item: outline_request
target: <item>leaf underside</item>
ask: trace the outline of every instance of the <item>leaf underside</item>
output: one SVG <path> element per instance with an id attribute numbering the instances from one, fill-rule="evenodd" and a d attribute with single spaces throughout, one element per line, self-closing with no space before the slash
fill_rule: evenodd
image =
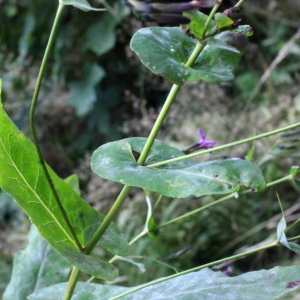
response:
<path id="1" fill-rule="evenodd" d="M 187 274 L 147 287 L 121 298 L 123 300 L 145 300 L 169 299 L 192 300 L 201 299 L 218 300 L 222 299 L 239 300 L 273 300 L 296 289 L 300 284 L 300 266 L 292 266 L 290 267 L 278 267 L 268 270 L 263 270 L 246 273 L 242 275 L 234 277 L 229 277 L 220 272 L 215 272 L 209 269 L 204 269 L 200 271 Z M 115 286 L 108 286 L 79 282 L 76 287 L 72 300 L 108 299 L 130 290 L 130 288 Z M 52 300 L 61 299 L 66 286 L 65 282 L 36 292 L 29 297 L 30 300 Z"/>

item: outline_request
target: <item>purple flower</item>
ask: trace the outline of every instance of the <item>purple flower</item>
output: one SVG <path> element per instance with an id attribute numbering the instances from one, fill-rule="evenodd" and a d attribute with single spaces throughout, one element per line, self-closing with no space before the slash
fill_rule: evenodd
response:
<path id="1" fill-rule="evenodd" d="M 197 151 L 201 149 L 206 149 L 213 148 L 216 142 L 212 140 L 205 140 L 206 134 L 200 129 L 202 128 L 198 128 L 198 132 L 200 137 L 199 142 L 196 143 L 181 150 L 186 154 L 188 154 Z"/>
<path id="2" fill-rule="evenodd" d="M 198 128 L 198 131 L 200 138 L 198 145 L 198 149 L 206 149 L 213 148 L 216 142 L 212 140 L 205 140 L 206 134 L 200 129 L 202 128 Z"/>

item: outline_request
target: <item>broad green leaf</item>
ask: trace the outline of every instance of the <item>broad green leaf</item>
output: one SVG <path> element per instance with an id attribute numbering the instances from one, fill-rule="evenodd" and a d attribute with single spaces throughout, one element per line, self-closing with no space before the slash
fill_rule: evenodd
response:
<path id="1" fill-rule="evenodd" d="M 229 277 L 220 272 L 215 272 L 209 269 L 204 269 L 200 271 L 186 274 L 156 284 L 139 290 L 119 299 L 126 300 L 146 300 L 169 299 L 192 300 L 200 299 L 215 300 L 225 299 L 236 300 L 273 300 L 294 290 L 299 286 L 299 280 L 300 266 L 293 266 L 289 267 L 278 267 L 268 270 L 263 270 L 246 273 L 242 275 L 234 277 Z M 130 291 L 130 288 L 114 286 L 108 286 L 84 283 L 78 283 L 72 300 L 87 300 L 91 299 L 95 300 L 110 299 L 124 292 Z M 51 287 L 40 290 L 29 296 L 29 300 L 52 300 L 61 299 L 65 289 L 66 283 L 55 285 Z"/>
<path id="2" fill-rule="evenodd" d="M 88 11 L 92 10 L 97 11 L 102 11 L 107 9 L 101 8 L 95 8 L 91 7 L 87 0 L 59 0 L 59 2 L 64 4 L 65 5 L 71 5 L 84 11 Z"/>
<path id="3" fill-rule="evenodd" d="M 107 263 L 83 254 L 78 250 L 73 237 L 60 210 L 59 210 L 40 164 L 34 145 L 21 133 L 6 115 L 1 104 L 0 112 L 0 187 L 15 200 L 30 218 L 33 223 L 37 226 L 40 233 L 53 248 L 62 255 L 66 257 L 69 262 L 77 266 L 87 273 L 94 273 L 94 276 L 110 280 L 114 279 L 117 275 L 117 271 L 112 265 Z M 68 216 L 77 237 L 83 248 L 91 238 L 105 217 L 97 212 L 91 207 L 48 167 L 51 178 Z M 124 255 L 129 251 L 129 247 L 123 235 L 119 233 L 115 225 L 111 225 L 100 241 L 101 246 L 117 254 Z M 116 240 L 111 240 L 112 234 Z"/>
<path id="4" fill-rule="evenodd" d="M 96 99 L 96 94 L 95 87 L 101 80 L 105 76 L 105 72 L 102 68 L 95 64 L 85 64 L 83 71 L 82 78 L 81 80 L 71 82 L 69 85 L 70 91 L 71 93 L 68 101 L 70 105 L 74 106 L 78 116 L 82 116 L 87 114 L 91 110 Z"/>
<path id="5" fill-rule="evenodd" d="M 37 290 L 58 283 L 67 281 L 71 270 L 71 266 L 66 259 L 53 250 L 45 240 L 41 238 L 35 226 L 32 224 L 28 237 L 29 242 L 27 248 L 15 254 L 14 259 L 13 270 L 11 280 L 7 287 L 3 296 L 3 300 L 22 300 L 27 299 L 27 296 Z"/>
<path id="6" fill-rule="evenodd" d="M 196 81 L 200 79 L 209 82 L 231 81 L 234 77 L 232 72 L 240 60 L 242 54 L 234 52 L 229 49 L 225 49 L 213 47 L 206 45 L 198 57 L 192 68 L 184 66 L 196 45 L 196 40 L 186 36 L 178 27 L 153 27 L 140 29 L 133 37 L 130 44 L 131 48 L 139 57 L 142 63 L 152 72 L 160 75 L 164 77 L 174 84 L 180 85 L 187 81 Z"/>
<path id="7" fill-rule="evenodd" d="M 172 158 L 184 156 L 182 152 L 161 142 L 156 140 L 148 156 L 145 167 L 137 164 L 133 156 L 132 151 L 141 153 L 146 141 L 146 138 L 131 138 L 106 144 L 98 148 L 92 156 L 91 165 L 94 172 L 101 177 L 126 184 L 130 186 L 134 186 L 159 193 L 165 196 L 180 198 L 192 195 L 196 196 L 231 193 L 235 191 L 242 185 L 257 191 L 263 190 L 265 186 L 265 181 L 259 168 L 252 163 L 242 160 L 232 160 L 212 161 L 197 163 L 190 159 L 183 160 L 156 168 L 149 168 L 147 165 Z"/>

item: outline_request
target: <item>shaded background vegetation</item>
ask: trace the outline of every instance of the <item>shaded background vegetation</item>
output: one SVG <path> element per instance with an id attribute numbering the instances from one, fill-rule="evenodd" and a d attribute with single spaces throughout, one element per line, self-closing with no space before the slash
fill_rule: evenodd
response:
<path id="1" fill-rule="evenodd" d="M 37 118 L 38 132 L 46 160 L 60 176 L 65 177 L 75 172 L 80 176 L 82 195 L 93 207 L 102 213 L 106 213 L 120 190 L 120 184 L 105 181 L 91 173 L 89 162 L 92 151 L 105 142 L 132 136 L 147 136 L 171 85 L 162 78 L 151 74 L 138 60 L 129 47 L 130 37 L 141 27 L 154 25 L 140 21 L 118 1 L 110 1 L 111 13 L 85 12 L 69 7 L 65 11 L 40 95 Z M 250 39 L 249 47 L 236 73 L 236 81 L 219 84 L 208 84 L 199 82 L 184 84 L 158 138 L 179 148 L 198 142 L 197 128 L 201 127 L 209 139 L 215 139 L 219 145 L 300 121 L 300 38 L 291 41 L 300 26 L 300 5 L 297 1 L 261 0 L 248 0 L 237 18 L 241 18 L 243 23 L 253 26 L 255 34 Z M 116 263 L 125 285 L 132 285 L 175 272 L 172 268 L 161 265 L 152 259 L 160 260 L 182 270 L 236 253 L 274 237 L 278 220 L 281 216 L 275 192 L 280 195 L 289 222 L 298 218 L 300 205 L 299 192 L 288 182 L 268 189 L 259 195 L 250 194 L 233 199 L 183 221 L 162 229 L 156 238 L 144 238 L 133 247 L 132 256 L 141 256 L 137 261 L 145 264 L 147 272 L 142 273 L 138 268 L 121 261 Z M 52 0 L 1 0 L 0 5 L 0 72 L 3 83 L 3 97 L 4 106 L 19 128 L 29 136 L 28 121 L 30 103 L 38 70 L 55 14 L 57 3 Z M 29 221 L 7 195 L 0 193 L 0 279 L 0 291 L 4 289 L 10 277 L 13 254 L 26 246 Z M 256 142 L 253 160 L 260 165 L 268 182 L 288 174 L 291 165 L 299 165 L 300 131 L 290 136 L 276 136 Z M 143 194 L 135 188 L 115 221 L 130 240 L 142 230 L 147 211 Z M 235 274 L 257 269 L 297 263 L 298 258 L 289 251 L 279 247 L 233 263 Z M 158 224 L 217 199 L 216 197 L 203 197 L 198 199 L 162 199 L 154 214 Z M 207 156 L 201 159 L 244 156 L 253 145 L 248 144 Z M 167 258 L 187 246 L 188 251 L 174 259 Z M 263 77 L 274 61 L 277 65 L 268 76 Z M 94 6 L 100 6 L 100 1 L 89 1 Z M 229 6 L 235 2 L 224 1 L 224 6 Z M 152 195 L 155 203 L 157 195 Z M 300 231 L 295 227 L 294 234 Z"/>

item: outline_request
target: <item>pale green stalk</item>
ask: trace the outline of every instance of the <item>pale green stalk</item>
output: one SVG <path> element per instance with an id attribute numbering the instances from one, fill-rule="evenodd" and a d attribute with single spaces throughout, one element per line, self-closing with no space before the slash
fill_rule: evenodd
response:
<path id="1" fill-rule="evenodd" d="M 233 7 L 239 7 L 243 5 L 243 3 L 247 0 L 241 0 Z"/>
<path id="2" fill-rule="evenodd" d="M 199 208 L 187 213 L 175 218 L 168 221 L 157 226 L 154 230 L 159 229 L 179 221 L 189 217 L 206 209 L 221 203 L 227 200 L 235 197 L 236 193 L 235 193 L 228 195 L 218 200 L 212 202 Z M 266 184 L 266 188 L 282 182 L 292 179 L 292 175 L 288 175 L 275 181 L 269 182 L 271 183 Z M 243 194 L 253 192 L 251 189 L 247 189 L 240 194 Z"/>
<path id="3" fill-rule="evenodd" d="M 209 153 L 217 151 L 236 146 L 246 143 L 247 143 L 267 137 L 293 129 L 300 127 L 300 122 L 295 124 L 271 131 L 258 135 L 238 141 L 230 143 L 220 146 L 200 151 L 186 155 L 156 163 L 155 164 L 147 165 L 147 167 L 156 167 L 175 162 L 195 157 Z"/>
<path id="4" fill-rule="evenodd" d="M 206 21 L 203 32 L 202 37 L 202 39 L 204 39 L 207 31 L 208 29 L 209 24 L 212 20 L 215 14 L 219 8 L 222 3 L 223 0 L 218 0 L 216 4 L 213 8 L 207 20 Z"/>

